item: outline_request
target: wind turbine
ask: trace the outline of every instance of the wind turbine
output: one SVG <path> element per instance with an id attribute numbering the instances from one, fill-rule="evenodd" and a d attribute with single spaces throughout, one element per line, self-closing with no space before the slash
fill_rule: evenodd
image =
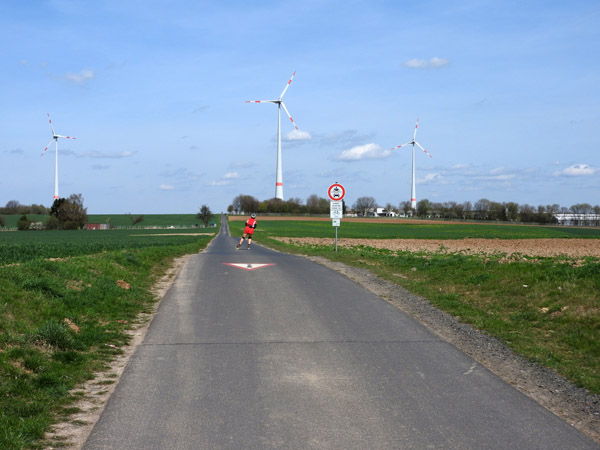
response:
<path id="1" fill-rule="evenodd" d="M 54 199 L 59 199 L 58 182 L 58 139 L 61 138 L 72 139 L 76 139 L 75 137 L 65 136 L 59 135 L 55 133 L 49 113 L 47 114 L 53 137 L 41 154 L 42 157 L 51 145 L 54 140 L 55 146 L 55 165 L 54 188 Z"/>
<path id="2" fill-rule="evenodd" d="M 277 100 L 264 100 L 246 101 L 246 103 L 272 103 L 277 104 L 278 108 L 277 146 L 276 180 L 275 198 L 283 200 L 283 191 L 282 168 L 281 139 L 281 128 L 280 111 L 282 106 L 296 130 L 299 130 L 282 100 L 296 73 L 295 71 Z"/>
<path id="3" fill-rule="evenodd" d="M 430 157 L 433 156 L 419 144 L 416 140 L 416 135 L 419 122 L 418 117 L 417 120 L 414 132 L 412 141 L 398 146 L 393 148 L 392 150 L 407 146 L 408 145 L 412 145 L 412 176 L 411 199 L 411 206 L 414 210 L 416 207 L 416 193 L 415 170 L 415 145 L 419 147 L 426 154 Z"/>

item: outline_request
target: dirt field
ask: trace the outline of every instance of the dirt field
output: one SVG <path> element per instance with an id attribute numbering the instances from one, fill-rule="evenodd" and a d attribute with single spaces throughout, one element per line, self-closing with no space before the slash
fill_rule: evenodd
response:
<path id="1" fill-rule="evenodd" d="M 386 239 L 349 239 L 343 238 L 338 240 L 338 247 L 347 247 L 363 245 L 378 248 L 416 252 L 460 253 L 471 254 L 492 254 L 496 253 L 510 255 L 518 254 L 536 257 L 552 257 L 561 255 L 574 258 L 580 258 L 588 256 L 600 257 L 600 239 L 482 239 L 470 238 L 455 240 Z M 286 243 L 306 245 L 333 245 L 334 241 L 330 238 L 291 238 L 285 237 L 276 239 Z"/>

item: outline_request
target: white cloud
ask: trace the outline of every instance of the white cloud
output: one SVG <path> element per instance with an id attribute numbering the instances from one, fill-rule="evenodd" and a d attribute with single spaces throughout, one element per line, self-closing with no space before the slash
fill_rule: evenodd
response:
<path id="1" fill-rule="evenodd" d="M 468 164 L 456 164 L 451 167 L 450 166 L 450 170 L 458 170 L 469 169 L 471 166 Z"/>
<path id="2" fill-rule="evenodd" d="M 232 180 L 236 180 L 241 178 L 241 176 L 237 171 L 233 171 L 225 174 L 218 180 L 215 180 L 208 182 L 208 186 L 223 186 L 230 185 L 232 181 Z"/>
<path id="3" fill-rule="evenodd" d="M 335 159 L 346 161 L 356 161 L 366 159 L 383 159 L 389 157 L 392 153 L 390 149 L 385 150 L 380 146 L 374 143 L 370 143 L 364 145 L 356 146 L 350 149 L 344 151 L 339 154 Z"/>
<path id="4" fill-rule="evenodd" d="M 222 186 L 229 185 L 231 181 L 227 180 L 217 180 L 215 181 L 210 181 L 208 184 L 208 186 Z"/>
<path id="5" fill-rule="evenodd" d="M 74 84 L 82 84 L 87 81 L 93 79 L 95 75 L 93 70 L 87 69 L 83 69 L 79 74 L 67 73 L 64 78 L 68 81 Z"/>
<path id="6" fill-rule="evenodd" d="M 173 190 L 176 188 L 173 185 L 169 184 L 161 184 L 159 187 L 160 190 Z"/>
<path id="7" fill-rule="evenodd" d="M 474 178 L 478 180 L 493 181 L 507 181 L 515 178 L 516 175 L 512 174 L 499 174 L 501 175 L 498 175 L 480 176 Z"/>
<path id="8" fill-rule="evenodd" d="M 442 58 L 434 57 L 428 60 L 422 59 L 412 59 L 403 63 L 404 67 L 415 69 L 438 69 L 445 66 L 449 64 L 449 60 Z"/>
<path id="9" fill-rule="evenodd" d="M 572 166 L 568 167 L 561 171 L 555 173 L 556 175 L 577 176 L 588 176 L 593 175 L 600 172 L 600 169 L 593 168 L 593 167 L 587 164 L 577 164 Z"/>
<path id="10" fill-rule="evenodd" d="M 283 138 L 284 141 L 301 141 L 313 139 L 311 135 L 308 131 L 304 131 L 294 130 L 285 135 Z"/>
<path id="11" fill-rule="evenodd" d="M 437 181 L 441 181 L 443 178 L 441 174 L 437 173 L 430 173 L 426 175 L 424 176 L 426 177 L 419 178 L 418 182 L 421 183 L 425 183 Z"/>

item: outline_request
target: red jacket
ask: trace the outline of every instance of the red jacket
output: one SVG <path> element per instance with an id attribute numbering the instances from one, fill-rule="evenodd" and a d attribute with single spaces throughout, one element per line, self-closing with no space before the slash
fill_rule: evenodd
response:
<path id="1" fill-rule="evenodd" d="M 256 219 L 250 218 L 246 221 L 246 226 L 244 232 L 245 233 L 249 234 L 253 234 L 255 227 L 256 229 L 257 223 Z"/>

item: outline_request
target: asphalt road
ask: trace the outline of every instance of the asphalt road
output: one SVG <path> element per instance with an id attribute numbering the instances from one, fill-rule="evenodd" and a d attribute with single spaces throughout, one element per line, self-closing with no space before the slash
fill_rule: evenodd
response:
<path id="1" fill-rule="evenodd" d="M 274 252 L 253 244 L 252 250 L 234 250 L 238 237 L 229 237 L 226 226 L 205 252 L 191 257 L 164 298 L 144 340 L 132 356 L 117 387 L 85 445 L 85 449 L 407 449 L 600 449 L 594 442 L 510 386 L 452 346 L 439 339 L 414 320 L 350 280 L 329 269 L 299 257 Z M 270 264 L 259 269 L 253 264 Z"/>

